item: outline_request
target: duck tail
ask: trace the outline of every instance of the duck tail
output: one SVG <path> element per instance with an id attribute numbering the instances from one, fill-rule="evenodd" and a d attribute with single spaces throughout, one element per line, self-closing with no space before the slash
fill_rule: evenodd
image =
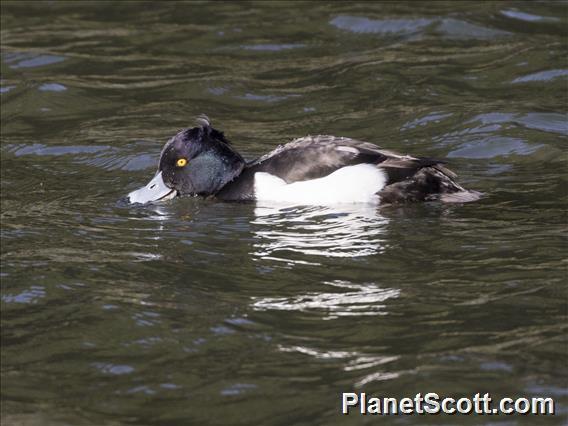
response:
<path id="1" fill-rule="evenodd" d="M 464 203 L 476 201 L 480 199 L 483 194 L 477 191 L 463 189 L 463 190 L 451 193 L 440 194 L 439 201 L 446 203 Z"/>
<path id="2" fill-rule="evenodd" d="M 457 174 L 445 167 L 441 164 L 437 164 L 431 168 L 433 169 L 441 174 L 439 177 L 440 181 L 440 188 L 439 201 L 446 203 L 463 203 L 477 201 L 484 195 L 480 192 L 472 190 L 467 190 L 453 180 L 457 178 Z"/>

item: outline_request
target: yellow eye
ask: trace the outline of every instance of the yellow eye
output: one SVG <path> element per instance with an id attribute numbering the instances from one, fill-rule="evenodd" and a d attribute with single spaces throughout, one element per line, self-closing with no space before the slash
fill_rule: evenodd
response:
<path id="1" fill-rule="evenodd" d="M 183 167 L 187 164 L 187 160 L 185 158 L 181 158 L 177 160 L 176 165 L 179 167 Z"/>

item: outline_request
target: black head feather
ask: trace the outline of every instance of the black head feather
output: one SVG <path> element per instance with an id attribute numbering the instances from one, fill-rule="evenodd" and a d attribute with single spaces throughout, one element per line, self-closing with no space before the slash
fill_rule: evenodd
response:
<path id="1" fill-rule="evenodd" d="M 182 130 L 167 142 L 161 154 L 159 166 L 164 181 L 167 186 L 177 190 L 179 194 L 206 195 L 211 195 L 216 193 L 228 182 L 234 179 L 244 169 L 245 161 L 232 147 L 222 132 L 213 128 L 207 116 L 202 115 L 197 118 L 198 126 Z M 185 159 L 187 163 L 179 167 L 177 163 L 179 159 Z"/>
<path id="2" fill-rule="evenodd" d="M 201 128 L 202 136 L 206 136 L 219 141 L 230 146 L 231 142 L 224 136 L 224 133 L 212 127 L 211 121 L 206 114 L 201 114 L 196 117 L 196 121 L 199 126 L 199 130 Z"/>

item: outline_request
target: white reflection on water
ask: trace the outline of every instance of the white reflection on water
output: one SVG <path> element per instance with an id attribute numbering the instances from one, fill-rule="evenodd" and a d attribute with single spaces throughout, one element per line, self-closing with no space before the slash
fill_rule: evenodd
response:
<path id="1" fill-rule="evenodd" d="M 372 255 L 383 251 L 385 247 L 385 235 L 388 219 L 379 215 L 376 206 L 361 204 L 351 204 L 332 206 L 311 206 L 307 207 L 269 206 L 258 204 L 255 210 L 255 220 L 251 223 L 258 226 L 253 229 L 255 239 L 253 256 L 262 259 L 278 260 L 293 263 L 312 263 L 305 260 L 285 258 L 290 252 L 313 256 L 338 257 L 355 257 Z"/>
<path id="2" fill-rule="evenodd" d="M 354 387 L 358 388 L 363 386 L 370 382 L 390 380 L 400 377 L 401 372 L 397 371 L 385 371 L 381 369 L 389 368 L 384 365 L 397 361 L 400 357 L 396 355 L 387 356 L 379 355 L 367 355 L 352 351 L 328 351 L 320 350 L 304 346 L 288 346 L 280 345 L 279 350 L 283 352 L 295 352 L 313 357 L 317 359 L 322 359 L 326 360 L 333 359 L 340 360 L 345 363 L 342 370 L 347 371 L 370 370 L 372 371 L 361 377 L 354 383 Z M 375 370 L 378 366 L 381 370 Z"/>
<path id="3" fill-rule="evenodd" d="M 154 235 L 148 238 L 155 240 L 162 240 L 162 233 L 165 229 L 164 224 L 170 220 L 171 220 L 172 216 L 170 212 L 161 206 L 156 204 L 145 206 L 145 208 L 149 213 L 145 215 L 140 217 L 131 216 L 129 219 L 133 221 L 142 221 L 147 223 L 149 221 L 153 221 L 158 226 L 152 227 L 132 227 L 131 230 L 146 232 L 150 232 Z"/>
<path id="4" fill-rule="evenodd" d="M 303 311 L 324 311 L 327 315 L 322 318 L 328 320 L 348 316 L 387 315 L 384 302 L 388 299 L 397 298 L 400 294 L 400 289 L 382 288 L 372 283 L 356 284 L 345 281 L 337 280 L 323 283 L 334 287 L 338 291 L 330 292 L 311 292 L 287 298 L 254 298 L 252 307 L 257 310 Z"/>

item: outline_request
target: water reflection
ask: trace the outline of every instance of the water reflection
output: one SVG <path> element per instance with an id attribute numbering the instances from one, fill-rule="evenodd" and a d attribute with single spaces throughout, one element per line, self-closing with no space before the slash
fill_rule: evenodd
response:
<path id="1" fill-rule="evenodd" d="M 255 240 L 252 254 L 255 258 L 276 260 L 292 263 L 306 263 L 306 261 L 292 258 L 289 254 L 298 253 L 311 256 L 340 257 L 350 257 L 367 256 L 382 252 L 385 248 L 385 233 L 388 219 L 380 215 L 375 206 L 367 205 L 317 206 L 289 207 L 258 204 L 254 211 L 253 232 Z"/>
<path id="2" fill-rule="evenodd" d="M 548 16 L 542 16 L 530 13 L 520 11 L 516 10 L 504 10 L 500 13 L 506 17 L 523 21 L 528 22 L 557 22 L 560 20 L 556 17 Z"/>
<path id="3" fill-rule="evenodd" d="M 337 280 L 323 283 L 333 287 L 333 291 L 327 292 L 310 292 L 286 298 L 255 298 L 252 307 L 257 310 L 306 311 L 324 311 L 327 315 L 322 319 L 336 319 L 340 317 L 353 316 L 387 315 L 385 300 L 399 297 L 401 290 L 393 288 L 383 288 L 373 283 L 356 284 L 346 281 Z"/>
<path id="4" fill-rule="evenodd" d="M 562 77 L 568 76 L 568 70 L 564 69 L 555 69 L 551 70 L 547 70 L 538 72 L 520 77 L 514 79 L 511 83 L 518 83 L 539 82 L 543 82 L 551 80 Z"/>
<path id="5" fill-rule="evenodd" d="M 5 63 L 9 64 L 10 68 L 14 69 L 23 68 L 31 68 L 44 66 L 58 63 L 63 61 L 67 58 L 57 55 L 43 54 L 39 54 L 23 52 L 14 52 L 10 53 L 7 53 L 2 56 Z"/>
<path id="6" fill-rule="evenodd" d="M 359 284 L 341 280 L 336 280 L 322 283 L 331 287 L 329 292 L 310 292 L 286 298 L 253 298 L 252 308 L 259 311 L 294 311 L 316 313 L 323 313 L 321 320 L 334 320 L 346 317 L 352 317 L 386 315 L 386 300 L 400 297 L 400 290 L 395 288 L 383 288 L 372 282 Z M 322 360 L 338 360 L 345 372 L 353 372 L 357 377 L 354 384 L 357 388 L 365 385 L 369 382 L 391 380 L 399 377 L 400 372 L 392 371 L 390 367 L 384 366 L 400 359 L 399 355 L 389 355 L 364 353 L 356 350 L 328 350 L 302 344 L 290 345 L 282 344 L 277 347 L 282 352 L 288 352 L 297 353 Z"/>
<path id="7" fill-rule="evenodd" d="M 443 37 L 459 39 L 489 39 L 513 35 L 506 31 L 473 24 L 466 21 L 452 18 L 442 18 L 390 19 L 371 19 L 359 16 L 348 16 L 342 15 L 334 18 L 330 21 L 331 25 L 341 30 L 361 34 L 396 35 L 422 35 L 429 29 L 439 34 Z"/>
<path id="8" fill-rule="evenodd" d="M 354 351 L 329 351 L 321 350 L 306 346 L 290 346 L 280 345 L 279 350 L 283 352 L 288 352 L 297 353 L 313 357 L 322 360 L 339 360 L 343 365 L 342 369 L 347 372 L 363 372 L 364 376 L 359 376 L 354 383 L 354 388 L 359 388 L 371 382 L 391 380 L 398 378 L 402 372 L 396 371 L 384 371 L 390 368 L 390 364 L 399 360 L 401 356 L 395 355 L 388 356 L 384 355 L 373 355 L 361 353 Z"/>

